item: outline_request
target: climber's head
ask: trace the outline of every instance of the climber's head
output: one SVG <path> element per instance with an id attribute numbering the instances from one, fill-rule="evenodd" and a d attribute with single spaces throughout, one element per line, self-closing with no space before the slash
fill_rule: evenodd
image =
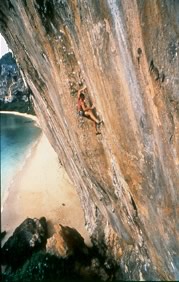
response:
<path id="1" fill-rule="evenodd" d="M 82 93 L 80 93 L 80 98 L 83 102 L 85 99 L 85 95 Z"/>

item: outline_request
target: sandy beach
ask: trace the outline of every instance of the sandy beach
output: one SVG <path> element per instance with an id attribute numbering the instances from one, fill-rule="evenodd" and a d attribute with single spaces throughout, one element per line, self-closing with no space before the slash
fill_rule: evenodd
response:
<path id="1" fill-rule="evenodd" d="M 29 118 L 37 122 L 38 122 L 38 120 L 36 116 L 29 114 L 23 113 L 12 111 L 0 111 L 0 113 L 5 114 L 11 114 L 25 117 Z"/>
<path id="2" fill-rule="evenodd" d="M 84 225 L 84 216 L 77 193 L 65 171 L 59 164 L 57 155 L 44 134 L 42 134 L 32 152 L 30 156 L 27 160 L 22 170 L 18 172 L 9 191 L 9 194 L 4 204 L 1 216 L 1 231 L 7 230 L 7 235 L 4 240 L 12 234 L 16 227 L 28 217 L 37 218 L 45 216 L 50 226 L 58 223 L 72 227 L 77 229 L 84 238 L 86 243 L 90 245 L 90 240 Z"/>

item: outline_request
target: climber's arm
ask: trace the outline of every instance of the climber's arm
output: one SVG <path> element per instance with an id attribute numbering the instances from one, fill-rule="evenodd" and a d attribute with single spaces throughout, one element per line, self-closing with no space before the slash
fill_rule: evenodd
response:
<path id="1" fill-rule="evenodd" d="M 80 97 L 80 93 L 87 88 L 86 87 L 85 85 L 84 87 L 78 90 L 78 100 Z"/>

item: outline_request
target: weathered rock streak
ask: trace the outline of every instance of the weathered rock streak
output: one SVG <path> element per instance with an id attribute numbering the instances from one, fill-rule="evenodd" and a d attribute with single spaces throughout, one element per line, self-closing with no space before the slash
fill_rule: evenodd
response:
<path id="1" fill-rule="evenodd" d="M 35 110 L 40 119 L 43 128 L 59 156 L 61 162 L 76 185 L 85 214 L 87 228 L 98 246 L 109 258 L 113 257 L 120 266 L 125 280 L 159 279 L 164 280 L 179 279 L 179 236 L 178 232 L 179 196 L 179 59 L 179 1 L 107 0 L 100 1 L 78 0 L 72 1 L 58 0 L 5 0 L 0 4 L 1 30 L 14 54 L 34 95 Z M 100 136 L 96 136 L 92 121 L 77 116 L 76 110 L 77 90 L 83 81 L 88 87 L 88 100 L 95 103 L 98 116 L 104 121 Z"/>

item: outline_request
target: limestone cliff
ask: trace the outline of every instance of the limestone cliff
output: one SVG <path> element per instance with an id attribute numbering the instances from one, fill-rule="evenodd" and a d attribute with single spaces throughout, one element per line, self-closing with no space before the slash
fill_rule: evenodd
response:
<path id="1" fill-rule="evenodd" d="M 30 99 L 30 90 L 27 85 L 25 85 L 19 69 L 14 58 L 13 57 L 11 52 L 8 53 L 1 57 L 0 62 L 0 109 L 3 110 L 23 112 L 27 113 L 34 114 L 34 112 Z"/>
<path id="2" fill-rule="evenodd" d="M 125 279 L 130 280 L 175 280 L 179 279 L 179 235 L 178 231 L 179 197 L 179 59 L 179 1 L 155 0 L 73 0 L 5 0 L 0 3 L 1 31 L 22 69 L 25 77 L 34 95 L 35 110 L 45 131 L 59 156 L 60 160 L 75 183 L 85 213 L 86 225 L 94 241 L 103 253 L 117 262 Z M 100 135 L 96 136 L 92 122 L 84 118 L 79 118 L 76 111 L 77 91 L 84 82 L 87 86 L 89 102 L 94 102 L 96 106 L 96 114 L 105 121 Z"/>

